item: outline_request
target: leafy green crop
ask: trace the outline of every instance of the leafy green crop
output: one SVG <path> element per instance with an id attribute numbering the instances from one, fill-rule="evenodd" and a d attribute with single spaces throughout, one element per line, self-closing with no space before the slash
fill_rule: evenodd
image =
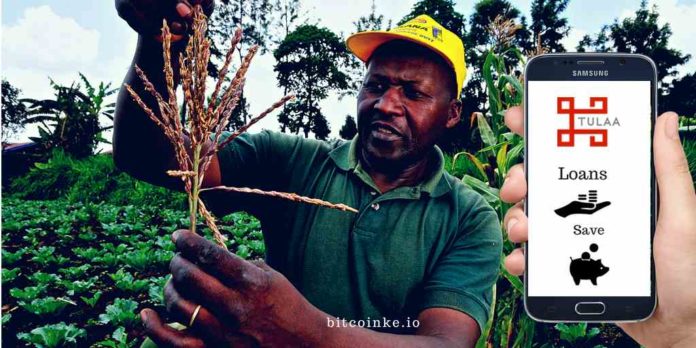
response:
<path id="1" fill-rule="evenodd" d="M 27 227 L 25 235 L 21 238 L 33 247 L 37 246 L 41 241 L 47 234 L 47 231 L 44 230 L 39 228 L 28 228 Z M 33 252 L 36 253 L 36 250 Z"/>
<path id="2" fill-rule="evenodd" d="M 140 292 L 145 290 L 149 286 L 149 282 L 146 280 L 138 280 L 134 278 L 132 274 L 121 269 L 116 272 L 108 276 L 114 281 L 115 286 L 119 289 L 126 291 L 135 292 Z"/>
<path id="3" fill-rule="evenodd" d="M 100 254 L 103 256 L 98 256 L 93 258 L 93 262 L 101 264 L 105 266 L 116 266 L 120 262 L 120 258 L 119 254 L 116 254 L 109 252 L 105 253 Z"/>
<path id="4" fill-rule="evenodd" d="M 101 291 L 97 291 L 90 297 L 82 296 L 80 297 L 89 307 L 94 308 L 101 297 L 102 293 Z"/>
<path id="5" fill-rule="evenodd" d="M 84 241 L 90 242 L 88 241 L 94 241 L 98 239 L 97 234 L 91 231 L 85 231 L 87 232 L 80 233 L 78 234 L 78 238 Z"/>
<path id="6" fill-rule="evenodd" d="M 48 325 L 31 330 L 30 333 L 19 333 L 17 336 L 18 338 L 36 346 L 40 348 L 49 348 L 75 346 L 78 338 L 86 336 L 86 331 L 77 327 L 73 324 L 67 325 L 63 322 L 59 322 L 61 323 Z"/>
<path id="7" fill-rule="evenodd" d="M 24 289 L 14 288 L 10 289 L 10 295 L 15 298 L 19 300 L 26 301 L 30 301 L 35 299 L 45 292 L 46 288 L 46 285 L 42 285 L 38 286 L 25 287 Z"/>
<path id="8" fill-rule="evenodd" d="M 22 248 L 13 253 L 5 250 L 2 250 L 2 261 L 3 265 L 7 266 L 11 266 L 21 260 L 23 256 L 27 253 L 27 248 Z"/>
<path id="9" fill-rule="evenodd" d="M 12 317 L 11 313 L 3 313 L 5 314 L 1 314 L 0 319 L 1 322 L 3 327 L 4 328 L 6 324 L 10 321 Z"/>
<path id="10" fill-rule="evenodd" d="M 158 265 L 161 266 L 166 266 L 174 254 L 170 252 L 164 252 L 160 250 L 153 251 L 148 248 L 136 250 L 123 254 L 123 259 L 124 263 L 137 270 L 141 271 L 145 271 Z"/>
<path id="11" fill-rule="evenodd" d="M 28 303 L 22 301 L 18 303 L 28 311 L 37 315 L 42 316 L 54 316 L 60 314 L 67 305 L 72 303 L 64 299 L 52 297 L 47 297 L 45 298 L 35 299 Z"/>
<path id="12" fill-rule="evenodd" d="M 110 339 L 98 342 L 97 345 L 104 347 L 111 348 L 130 348 L 135 346 L 136 342 L 132 340 L 129 341 L 124 327 L 118 327 L 112 335 L 112 339 Z"/>
<path id="13" fill-rule="evenodd" d="M 164 277 L 155 278 L 151 279 L 151 285 L 148 290 L 148 294 L 151 301 L 156 304 L 164 304 L 164 299 L 163 290 L 167 280 L 171 276 L 162 276 Z"/>
<path id="14" fill-rule="evenodd" d="M 88 260 L 92 260 L 94 259 L 102 253 L 97 249 L 92 247 L 86 248 L 77 247 L 73 249 L 74 254 L 81 258 Z"/>
<path id="15" fill-rule="evenodd" d="M 73 281 L 67 280 L 61 281 L 61 284 L 68 290 L 67 293 L 70 297 L 76 294 L 80 294 L 88 292 L 96 283 L 97 277 L 93 277 L 83 281 L 79 280 L 71 280 Z"/>
<path id="16" fill-rule="evenodd" d="M 109 324 L 114 326 L 118 326 L 122 325 L 127 327 L 131 327 L 139 321 L 139 317 L 134 312 L 138 306 L 137 302 L 130 300 L 120 298 L 116 298 L 114 303 L 106 307 L 106 312 L 100 315 L 99 316 L 100 322 L 104 324 Z"/>
<path id="17" fill-rule="evenodd" d="M 47 266 L 51 263 L 56 262 L 55 251 L 55 247 L 43 246 L 33 252 L 33 256 L 31 260 L 38 263 L 43 266 Z"/>
<path id="18" fill-rule="evenodd" d="M 61 278 L 57 275 L 51 273 L 37 272 L 28 277 L 37 284 L 42 285 L 48 285 L 60 282 Z"/>
<path id="19" fill-rule="evenodd" d="M 59 272 L 64 274 L 68 279 L 75 279 L 80 278 L 85 276 L 87 272 L 90 268 L 90 264 L 84 264 L 84 265 L 72 267 L 64 268 L 60 269 Z"/>
<path id="20" fill-rule="evenodd" d="M 587 331 L 587 323 L 583 323 L 575 324 L 571 324 L 559 323 L 554 326 L 559 331 L 561 339 L 571 344 L 576 345 L 589 340 L 598 335 L 600 331 L 600 328 L 595 327 Z"/>
<path id="21" fill-rule="evenodd" d="M 134 330 L 139 320 L 137 311 L 139 305 L 153 306 L 160 311 L 164 305 L 162 290 L 168 276 L 168 263 L 175 249 L 170 236 L 172 232 L 187 225 L 186 212 L 170 210 L 159 205 L 150 206 L 71 203 L 65 200 L 45 201 L 27 201 L 4 197 L 2 203 L 3 243 L 3 266 L 2 273 L 3 286 L 8 288 L 4 302 L 17 309 L 2 316 L 3 326 L 24 334 L 26 339 L 20 340 L 15 337 L 3 341 L 4 346 L 38 345 L 43 343 L 29 343 L 31 330 L 42 328 L 42 332 L 60 332 L 45 325 L 63 321 L 85 329 L 86 333 L 77 343 L 63 342 L 57 346 L 106 346 L 127 347 L 123 344 L 138 343 L 142 340 L 142 330 Z M 220 225 L 230 236 L 234 248 L 241 244 L 241 253 L 250 258 L 263 257 L 260 252 L 264 249 L 258 221 L 244 213 L 235 213 L 224 218 Z M 106 340 L 104 324 L 116 331 Z M 89 238 L 80 238 L 78 234 L 88 234 Z M 40 339 L 36 334 L 31 339 Z M 93 241 L 91 234 L 98 237 Z"/>
<path id="22" fill-rule="evenodd" d="M 9 283 L 13 281 L 19 276 L 20 272 L 20 268 L 9 269 L 3 268 L 2 271 L 2 284 L 4 284 Z"/>
<path id="23" fill-rule="evenodd" d="M 240 244 L 235 252 L 236 255 L 243 259 L 249 259 L 251 255 L 251 253 L 249 248 L 247 245 L 241 244 L 241 246 Z"/>

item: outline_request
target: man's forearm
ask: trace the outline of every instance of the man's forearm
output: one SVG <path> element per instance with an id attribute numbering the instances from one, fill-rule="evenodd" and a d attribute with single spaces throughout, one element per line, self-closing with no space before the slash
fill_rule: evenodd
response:
<path id="1" fill-rule="evenodd" d="M 121 88 L 119 92 L 114 120 L 113 149 L 114 161 L 119 168 L 140 179 L 161 185 L 176 187 L 180 184 L 180 180 L 167 177 L 165 173 L 167 169 L 172 169 L 175 164 L 173 148 L 161 129 L 155 124 L 132 98 L 125 88 Z M 168 96 L 163 70 L 163 63 L 162 46 L 156 40 L 140 37 L 133 62 L 123 82 L 130 85 L 150 108 L 159 116 L 159 111 L 156 101 L 144 88 L 142 82 L 135 72 L 135 64 L 142 69 L 158 91 L 164 96 Z M 174 43 L 172 57 L 177 57 L 182 43 Z M 175 83 L 178 83 L 178 74 L 175 74 Z"/>

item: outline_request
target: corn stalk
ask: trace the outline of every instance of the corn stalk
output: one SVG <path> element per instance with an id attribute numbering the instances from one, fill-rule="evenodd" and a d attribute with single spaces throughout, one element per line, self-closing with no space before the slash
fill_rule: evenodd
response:
<path id="1" fill-rule="evenodd" d="M 214 218 L 200 197 L 201 192 L 212 190 L 222 190 L 270 196 L 346 211 L 358 212 L 354 209 L 342 204 L 336 204 L 295 194 L 247 188 L 224 187 L 202 188 L 204 177 L 213 157 L 222 149 L 260 120 L 293 98 L 293 95 L 286 95 L 256 117 L 222 140 L 224 130 L 230 121 L 230 117 L 240 98 L 249 66 L 259 46 L 251 46 L 226 89 L 222 86 L 229 72 L 230 65 L 242 37 L 242 30 L 238 27 L 230 42 L 230 47 L 210 98 L 206 98 L 206 84 L 211 44 L 207 36 L 207 18 L 198 4 L 193 11 L 193 31 L 185 49 L 178 58 L 185 109 L 187 115 L 185 125 L 181 120 L 174 79 L 174 72 L 171 61 L 171 33 L 165 19 L 162 30 L 164 69 L 167 91 L 166 97 L 160 94 L 143 71 L 136 65 L 135 70 L 144 85 L 145 91 L 150 93 L 157 101 L 158 113 L 151 109 L 133 89 L 130 85 L 125 84 L 126 89 L 134 100 L 146 113 L 152 121 L 160 127 L 174 148 L 179 170 L 170 170 L 166 174 L 182 179 L 188 197 L 190 220 L 190 230 L 195 233 L 198 213 L 202 216 L 212 232 L 217 243 L 224 248 L 226 239 L 218 229 Z"/>

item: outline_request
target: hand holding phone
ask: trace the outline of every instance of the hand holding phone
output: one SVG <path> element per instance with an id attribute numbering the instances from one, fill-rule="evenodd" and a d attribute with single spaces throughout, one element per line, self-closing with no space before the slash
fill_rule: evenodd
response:
<path id="1" fill-rule="evenodd" d="M 634 54 L 590 54 L 567 53 L 536 56 L 528 62 L 525 71 L 525 167 L 528 189 L 524 207 L 528 217 L 529 242 L 525 244 L 525 310 L 535 320 L 554 322 L 598 322 L 643 320 L 651 315 L 656 303 L 652 249 L 652 237 L 655 227 L 656 203 L 656 189 L 652 163 L 651 136 L 656 109 L 656 67 L 648 57 Z"/>
<path id="2" fill-rule="evenodd" d="M 653 148 L 656 177 L 660 192 L 660 207 L 654 241 L 654 253 L 656 273 L 657 289 L 659 300 L 654 314 L 647 320 L 639 322 L 618 324 L 624 331 L 641 344 L 648 347 L 679 346 L 687 347 L 696 340 L 696 290 L 696 277 L 686 275 L 696 275 L 696 196 L 688 169 L 688 165 L 677 134 L 677 116 L 673 113 L 666 113 L 657 118 L 654 131 Z M 527 192 L 526 180 L 523 165 L 517 165 L 511 169 L 500 194 L 504 201 L 517 204 L 509 210 L 504 220 L 509 239 L 516 243 L 524 243 L 528 241 L 527 221 L 522 202 Z M 517 134 L 524 134 L 524 116 L 521 106 L 507 110 L 505 117 L 506 125 Z M 518 275 L 524 273 L 525 259 L 522 249 L 518 248 L 505 258 L 505 266 L 510 273 Z"/>

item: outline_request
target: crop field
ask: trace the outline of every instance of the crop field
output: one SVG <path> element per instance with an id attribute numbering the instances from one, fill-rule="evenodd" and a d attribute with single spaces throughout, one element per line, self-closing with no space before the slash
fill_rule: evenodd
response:
<path id="1" fill-rule="evenodd" d="M 154 308 L 166 317 L 162 296 L 162 288 L 167 278 L 169 261 L 173 255 L 174 246 L 170 239 L 171 232 L 189 225 L 187 212 L 154 206 L 114 205 L 103 203 L 70 203 L 66 200 L 38 201 L 4 198 L 2 204 L 2 290 L 3 314 L 2 319 L 3 347 L 30 346 L 51 347 L 71 346 L 134 347 L 142 343 L 143 333 L 138 312 L 145 307 Z M 228 239 L 228 247 L 242 258 L 257 258 L 264 254 L 264 246 L 258 221 L 245 213 L 227 215 L 219 224 Z M 205 235 L 211 237 L 209 230 L 202 228 Z"/>

